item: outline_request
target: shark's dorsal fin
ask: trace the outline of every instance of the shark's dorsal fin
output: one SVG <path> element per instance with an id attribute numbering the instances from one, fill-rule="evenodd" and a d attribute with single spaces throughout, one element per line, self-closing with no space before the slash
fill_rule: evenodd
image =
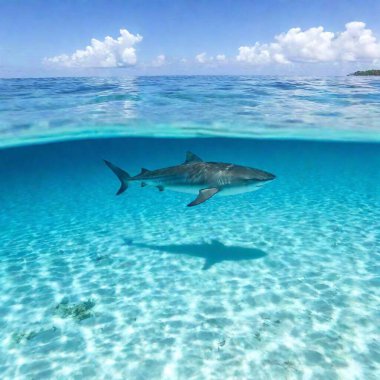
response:
<path id="1" fill-rule="evenodd" d="M 139 175 L 147 174 L 145 173 L 149 172 L 149 170 L 145 168 L 141 168 L 141 173 L 140 171 Z"/>
<path id="2" fill-rule="evenodd" d="M 199 157 L 193 153 L 189 151 L 186 154 L 186 159 L 184 163 L 186 164 L 196 162 L 202 162 L 203 160 Z"/>

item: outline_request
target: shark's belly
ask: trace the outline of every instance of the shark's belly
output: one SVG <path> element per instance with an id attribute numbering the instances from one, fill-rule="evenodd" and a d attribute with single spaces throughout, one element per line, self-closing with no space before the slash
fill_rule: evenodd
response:
<path id="1" fill-rule="evenodd" d="M 200 189 L 204 188 L 204 186 L 200 187 L 202 186 L 193 185 L 195 186 L 177 185 L 165 185 L 165 189 L 166 189 L 178 192 L 185 193 L 194 194 L 198 194 Z"/>
<path id="2" fill-rule="evenodd" d="M 240 186 L 229 186 L 221 188 L 219 192 L 214 196 L 224 196 L 235 195 L 255 191 L 261 188 L 262 184 L 254 184 L 256 185 Z M 211 188 L 215 186 L 209 185 L 210 186 L 204 185 L 181 186 L 177 185 L 168 185 L 164 187 L 173 191 L 194 194 L 198 194 L 200 190 L 207 188 Z"/>
<path id="3" fill-rule="evenodd" d="M 252 192 L 260 189 L 261 187 L 261 185 L 249 185 L 247 186 L 230 186 L 222 189 L 218 194 L 222 195 L 220 196 L 225 196 L 241 194 L 243 193 Z"/>

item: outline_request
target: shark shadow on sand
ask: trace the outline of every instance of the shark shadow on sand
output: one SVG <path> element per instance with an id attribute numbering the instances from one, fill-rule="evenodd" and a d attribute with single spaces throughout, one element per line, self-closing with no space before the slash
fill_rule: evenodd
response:
<path id="1" fill-rule="evenodd" d="M 146 248 L 157 251 L 175 254 L 182 254 L 206 259 L 205 260 L 202 270 L 207 270 L 216 264 L 225 261 L 232 261 L 253 260 L 263 258 L 268 254 L 259 249 L 235 246 L 227 246 L 214 239 L 211 243 L 195 244 L 186 244 L 178 245 L 174 244 L 170 245 L 155 245 L 132 243 L 135 246 Z M 131 244 L 131 242 L 126 239 L 124 240 Z"/>

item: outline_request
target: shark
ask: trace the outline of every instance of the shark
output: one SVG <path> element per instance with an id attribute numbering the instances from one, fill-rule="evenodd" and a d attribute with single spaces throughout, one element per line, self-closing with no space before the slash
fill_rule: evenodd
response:
<path id="1" fill-rule="evenodd" d="M 119 195 L 126 191 L 130 183 L 137 182 L 141 184 L 141 187 L 150 186 L 156 186 L 160 192 L 167 189 L 184 193 L 196 194 L 196 198 L 187 205 L 189 207 L 197 206 L 217 195 L 219 196 L 232 195 L 250 192 L 260 189 L 263 185 L 273 181 L 276 177 L 275 175 L 265 171 L 245 166 L 228 163 L 218 162 L 206 162 L 192 152 L 188 151 L 184 162 L 179 165 L 153 170 L 142 168 L 140 173 L 134 176 L 130 176 L 127 172 L 108 161 L 104 160 L 105 164 L 109 167 L 118 178 L 121 184 L 119 189 L 115 195 Z"/>

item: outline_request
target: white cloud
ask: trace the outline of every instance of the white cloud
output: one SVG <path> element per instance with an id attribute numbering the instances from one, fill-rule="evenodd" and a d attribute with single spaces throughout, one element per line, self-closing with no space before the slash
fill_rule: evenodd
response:
<path id="1" fill-rule="evenodd" d="M 164 54 L 161 54 L 159 55 L 153 60 L 152 65 L 156 67 L 158 67 L 163 66 L 166 62 L 166 58 Z"/>
<path id="2" fill-rule="evenodd" d="M 199 54 L 198 53 L 195 58 L 197 62 L 202 63 L 206 63 L 210 61 L 210 58 L 208 58 L 206 53 L 204 52 Z M 211 59 L 212 61 L 212 58 Z"/>
<path id="3" fill-rule="evenodd" d="M 195 56 L 195 60 L 199 63 L 203 64 L 208 63 L 210 63 L 216 60 L 216 61 L 221 62 L 225 62 L 227 58 L 226 57 L 224 54 L 219 54 L 214 57 L 215 56 L 208 56 L 206 52 L 204 52 Z"/>
<path id="4" fill-rule="evenodd" d="M 116 40 L 109 36 L 105 37 L 104 41 L 100 41 L 95 38 L 91 39 L 91 44 L 84 49 L 75 51 L 74 53 L 70 55 L 64 54 L 44 59 L 44 63 L 54 65 L 68 67 L 106 68 L 131 66 L 136 64 L 137 60 L 135 45 L 141 41 L 144 38 L 138 34 L 134 35 L 129 32 L 125 29 L 120 29 L 120 35 Z"/>
<path id="5" fill-rule="evenodd" d="M 239 48 L 238 61 L 254 64 L 259 64 L 276 63 L 285 64 L 293 62 L 319 62 L 358 61 L 374 61 L 380 58 L 380 44 L 371 30 L 366 28 L 366 23 L 355 21 L 346 24 L 344 32 L 336 33 L 325 31 L 323 27 L 315 27 L 303 31 L 299 28 L 292 28 L 288 32 L 275 36 L 275 42 L 264 44 L 257 42 L 252 46 L 243 46 Z"/>

